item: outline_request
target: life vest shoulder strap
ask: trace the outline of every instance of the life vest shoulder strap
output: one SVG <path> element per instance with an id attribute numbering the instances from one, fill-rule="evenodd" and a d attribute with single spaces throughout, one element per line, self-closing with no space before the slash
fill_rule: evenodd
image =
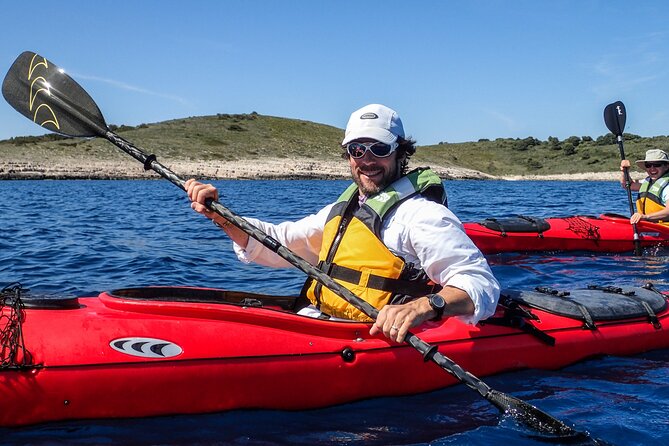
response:
<path id="1" fill-rule="evenodd" d="M 429 168 L 424 167 L 416 169 L 401 177 L 379 193 L 369 197 L 355 212 L 356 217 L 363 222 L 378 236 L 380 236 L 381 223 L 386 215 L 403 201 L 415 195 L 419 194 L 432 201 L 445 205 L 447 201 L 446 193 L 441 178 Z M 327 220 L 329 221 L 338 216 L 342 216 L 358 197 L 358 186 L 353 182 L 339 197 L 331 210 Z"/>
<path id="2" fill-rule="evenodd" d="M 651 196 L 655 196 L 659 199 L 661 199 L 663 191 L 669 184 L 669 172 L 664 175 L 653 182 L 647 181 L 643 182 L 639 191 L 639 197 Z"/>
<path id="3" fill-rule="evenodd" d="M 424 196 L 428 199 L 445 205 L 446 201 L 446 193 L 441 178 L 428 168 L 418 168 L 395 181 L 383 191 L 369 198 L 364 204 L 371 208 L 381 219 L 400 203 L 413 195 L 420 194 Z"/>

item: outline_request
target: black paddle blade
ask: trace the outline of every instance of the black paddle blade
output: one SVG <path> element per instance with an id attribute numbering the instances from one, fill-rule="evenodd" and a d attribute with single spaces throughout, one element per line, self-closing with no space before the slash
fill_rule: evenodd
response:
<path id="1" fill-rule="evenodd" d="M 7 102 L 20 113 L 47 130 L 69 136 L 87 137 L 96 136 L 104 136 L 108 129 L 103 116 L 98 107 L 86 91 L 61 69 L 47 59 L 32 52 L 26 51 L 19 56 L 10 68 L 2 84 L 2 93 Z"/>
<path id="2" fill-rule="evenodd" d="M 622 136 L 623 134 L 626 122 L 626 110 L 624 105 L 621 101 L 617 101 L 606 106 L 604 112 L 604 119 L 607 127 L 615 136 Z"/>
<path id="3" fill-rule="evenodd" d="M 563 439 L 569 439 L 587 437 L 587 434 L 579 432 L 557 419 L 524 401 L 504 393 L 492 389 L 485 397 L 502 412 L 511 416 L 520 423 L 541 433 Z"/>

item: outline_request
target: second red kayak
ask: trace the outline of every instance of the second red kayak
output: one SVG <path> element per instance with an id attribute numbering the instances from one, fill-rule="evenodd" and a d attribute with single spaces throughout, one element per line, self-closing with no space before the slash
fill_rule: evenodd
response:
<path id="1" fill-rule="evenodd" d="M 603 214 L 598 217 L 580 215 L 547 219 L 523 216 L 496 219 L 490 218 L 477 223 L 463 223 L 467 234 L 485 255 L 506 252 L 532 252 L 587 251 L 616 253 L 634 251 L 634 233 L 628 217 L 615 214 Z M 641 246 L 645 248 L 661 246 L 669 246 L 669 226 L 642 221 L 637 224 Z"/>

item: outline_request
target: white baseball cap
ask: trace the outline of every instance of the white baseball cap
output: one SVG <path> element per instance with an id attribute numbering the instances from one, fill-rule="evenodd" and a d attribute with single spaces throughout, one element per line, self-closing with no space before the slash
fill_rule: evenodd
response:
<path id="1" fill-rule="evenodd" d="M 377 104 L 370 104 L 353 112 L 350 117 L 347 125 L 344 138 L 342 142 L 342 146 L 354 140 L 362 138 L 370 138 L 386 144 L 391 144 L 397 141 L 398 137 L 405 139 L 405 135 L 401 119 L 395 111 L 383 105 Z"/>

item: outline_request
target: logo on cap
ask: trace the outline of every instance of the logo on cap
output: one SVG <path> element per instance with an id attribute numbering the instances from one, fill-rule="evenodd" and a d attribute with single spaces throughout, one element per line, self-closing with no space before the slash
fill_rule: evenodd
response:
<path id="1" fill-rule="evenodd" d="M 365 113 L 360 116 L 360 119 L 378 119 L 378 115 L 374 113 L 370 112 L 366 113 Z"/>

